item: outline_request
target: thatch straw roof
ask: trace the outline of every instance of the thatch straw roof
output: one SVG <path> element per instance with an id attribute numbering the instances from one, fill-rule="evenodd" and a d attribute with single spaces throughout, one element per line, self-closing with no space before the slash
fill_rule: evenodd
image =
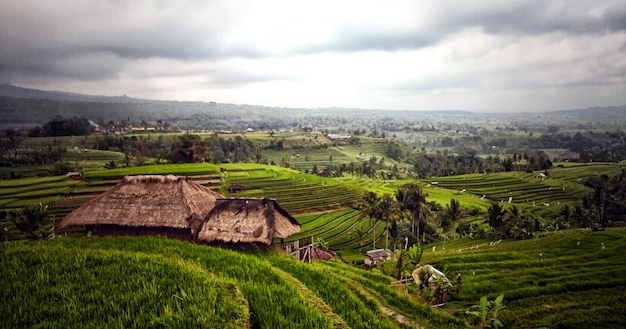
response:
<path id="1" fill-rule="evenodd" d="M 135 227 L 148 227 L 193 228 L 193 222 L 203 221 L 205 216 L 215 206 L 215 200 L 223 196 L 186 178 L 172 175 L 143 175 L 141 176 L 127 176 L 112 189 L 94 198 L 66 216 L 60 224 L 61 228 L 70 225 L 101 225 L 106 224 Z"/>
<path id="2" fill-rule="evenodd" d="M 285 238 L 300 231 L 300 225 L 293 217 L 277 204 L 275 199 L 227 198 L 217 200 L 214 208 L 209 212 L 203 225 L 198 234 L 198 241 L 232 243 L 263 243 L 267 245 L 271 244 L 274 238 Z"/>

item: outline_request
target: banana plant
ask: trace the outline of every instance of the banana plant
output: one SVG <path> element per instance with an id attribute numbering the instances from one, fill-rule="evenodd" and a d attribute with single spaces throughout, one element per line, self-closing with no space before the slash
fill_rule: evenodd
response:
<path id="1" fill-rule="evenodd" d="M 479 304 L 473 306 L 464 313 L 471 316 L 479 320 L 478 327 L 479 329 L 490 328 L 498 329 L 504 327 L 501 321 L 497 319 L 499 312 L 506 308 L 503 302 L 504 295 L 500 295 L 494 300 L 488 301 L 486 296 L 482 296 Z"/>

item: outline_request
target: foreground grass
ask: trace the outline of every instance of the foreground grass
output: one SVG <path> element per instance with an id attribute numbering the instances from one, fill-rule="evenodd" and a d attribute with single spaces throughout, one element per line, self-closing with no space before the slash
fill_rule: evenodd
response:
<path id="1" fill-rule="evenodd" d="M 17 243 L 2 248 L 0 269 L 3 283 L 0 293 L 3 304 L 0 310 L 0 320 L 2 328 L 55 327 L 73 327 L 79 324 L 84 328 L 156 327 L 241 328 L 247 325 L 249 318 L 248 307 L 241 291 L 234 282 L 217 278 L 191 263 L 152 254 L 128 253 L 122 251 L 74 248 L 64 243 L 53 242 Z"/>
<path id="2" fill-rule="evenodd" d="M 262 252 L 243 253 L 153 237 L 124 237 L 86 238 L 58 238 L 53 240 L 7 242 L 0 246 L 0 274 L 5 282 L 0 287 L 0 297 L 3 301 L 0 311 L 0 327 L 71 327 L 79 322 L 83 327 L 157 327 L 244 328 L 249 326 L 263 328 L 404 328 L 409 327 L 387 316 L 367 297 L 357 293 L 342 280 L 285 255 Z"/>

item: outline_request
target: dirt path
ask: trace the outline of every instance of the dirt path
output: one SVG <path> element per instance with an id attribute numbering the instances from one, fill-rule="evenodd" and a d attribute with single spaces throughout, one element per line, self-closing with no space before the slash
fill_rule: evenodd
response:
<path id="1" fill-rule="evenodd" d="M 397 322 L 409 325 L 415 328 L 422 329 L 430 329 L 430 327 L 424 325 L 418 322 L 413 319 L 408 317 L 396 310 L 385 305 L 383 300 L 370 292 L 368 290 L 357 284 L 350 282 L 348 285 L 358 293 L 375 302 L 383 313 L 395 319 Z"/>
<path id="2" fill-rule="evenodd" d="M 392 318 L 397 322 L 411 326 L 418 329 L 430 329 L 432 328 L 422 324 L 392 308 L 391 308 L 384 304 L 384 300 L 372 293 L 362 286 L 351 281 L 342 280 L 342 278 L 337 277 L 338 279 L 343 281 L 355 292 L 363 297 L 374 301 L 382 313 Z M 306 297 L 310 303 L 333 321 L 334 328 L 350 329 L 340 316 L 333 312 L 331 308 L 320 298 L 316 294 L 311 291 L 301 282 L 288 273 L 276 268 L 273 269 L 280 272 L 281 276 L 296 285 Z"/>
<path id="3" fill-rule="evenodd" d="M 290 274 L 275 267 L 273 269 L 278 272 L 281 276 L 297 286 L 312 306 L 316 307 L 321 313 L 329 317 L 333 323 L 333 328 L 344 329 L 351 329 L 343 320 L 340 316 L 333 312 L 331 308 L 320 298 L 316 294 L 311 291 L 300 281 Z"/>

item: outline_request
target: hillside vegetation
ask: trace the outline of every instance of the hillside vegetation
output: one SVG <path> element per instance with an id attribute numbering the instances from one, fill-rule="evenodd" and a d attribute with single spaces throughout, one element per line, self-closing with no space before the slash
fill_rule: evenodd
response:
<path id="1" fill-rule="evenodd" d="M 84 327 L 125 327 L 274 328 L 404 328 L 412 327 L 465 328 L 470 319 L 461 314 L 485 294 L 490 299 L 504 293 L 506 309 L 499 317 L 506 327 L 621 328 L 625 326 L 626 277 L 622 274 L 626 261 L 621 252 L 626 245 L 626 229 L 612 229 L 603 232 L 563 231 L 541 239 L 502 242 L 494 245 L 487 241 L 461 240 L 424 252 L 423 263 L 434 264 L 453 277 L 459 272 L 463 278 L 459 293 L 440 312 L 416 300 L 412 287 L 408 296 L 403 289 L 397 290 L 390 285 L 393 279 L 376 271 L 366 271 L 335 261 L 323 261 L 307 264 L 281 254 L 261 252 L 240 252 L 153 237 L 59 238 L 51 240 L 6 242 L 1 245 L 0 269 L 3 280 L 0 296 L 4 302 L 0 308 L 0 326 L 5 327 L 69 327 L 79 323 Z"/>
<path id="2" fill-rule="evenodd" d="M 499 318 L 507 328 L 537 327 L 560 328 L 624 328 L 626 324 L 626 278 L 623 270 L 626 266 L 626 258 L 623 253 L 626 243 L 626 229 L 621 228 L 597 232 L 576 229 L 560 231 L 543 238 L 519 241 L 513 240 L 503 240 L 499 242 L 483 240 L 458 240 L 444 246 L 439 242 L 434 249 L 427 249 L 423 256 L 423 262 L 433 264 L 453 278 L 461 273 L 462 281 L 459 293 L 453 296 L 453 301 L 443 308 L 451 312 L 467 309 L 485 295 L 491 300 L 503 293 L 506 310 L 500 314 Z"/>
<path id="3" fill-rule="evenodd" d="M 0 326 L 5 327 L 69 327 L 80 323 L 88 327 L 186 327 L 209 328 L 245 328 L 249 326 L 261 328 L 407 328 L 411 326 L 384 314 L 378 306 L 382 303 L 403 305 L 403 309 L 421 323 L 450 328 L 465 328 L 464 322 L 397 295 L 386 285 L 371 286 L 345 282 L 345 277 L 335 274 L 341 269 L 370 282 L 389 282 L 386 277 L 343 266 L 334 269 L 323 264 L 312 265 L 301 263 L 287 256 L 270 253 L 245 253 L 157 238 L 118 237 L 114 238 L 61 238 L 44 241 L 23 241 L 2 244 L 1 269 L 4 283 L 0 288 L 0 296 L 4 301 L 0 309 Z"/>

